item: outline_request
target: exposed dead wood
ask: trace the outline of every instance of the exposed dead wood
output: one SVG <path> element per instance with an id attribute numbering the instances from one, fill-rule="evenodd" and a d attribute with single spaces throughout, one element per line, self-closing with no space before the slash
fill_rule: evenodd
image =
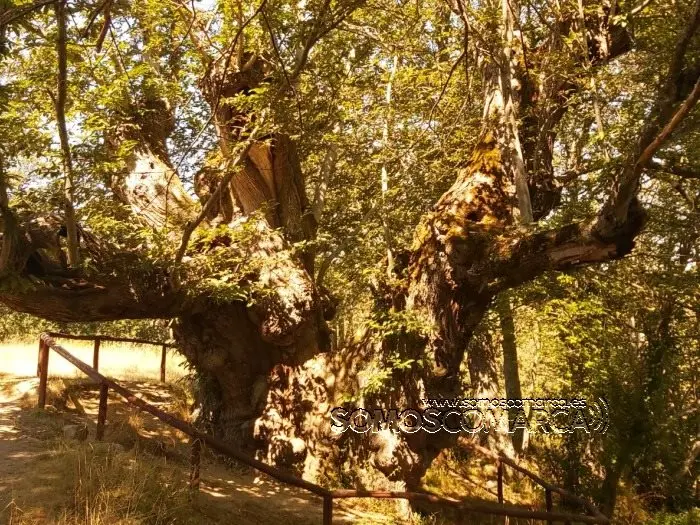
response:
<path id="1" fill-rule="evenodd" d="M 215 205 L 219 203 L 224 189 L 228 187 L 237 171 L 236 169 L 247 155 L 257 134 L 255 129 L 251 134 L 251 136 L 239 155 L 234 160 L 227 162 L 224 171 L 226 174 L 220 182 L 215 190 L 206 200 L 199 215 L 192 221 L 188 222 L 185 226 L 180 246 L 176 255 L 175 262 L 176 265 L 180 263 L 186 251 L 191 235 L 204 219 L 211 215 Z"/>
<path id="2" fill-rule="evenodd" d="M 194 216 L 194 202 L 185 190 L 180 179 L 169 158 L 166 145 L 166 141 L 174 127 L 174 109 L 167 100 L 148 98 L 142 101 L 134 101 L 132 118 L 109 138 L 111 149 L 116 152 L 125 141 L 132 143 L 132 148 L 126 157 L 124 169 L 112 177 L 111 186 L 114 193 L 120 200 L 131 207 L 135 218 L 143 224 L 156 228 L 181 227 Z"/>

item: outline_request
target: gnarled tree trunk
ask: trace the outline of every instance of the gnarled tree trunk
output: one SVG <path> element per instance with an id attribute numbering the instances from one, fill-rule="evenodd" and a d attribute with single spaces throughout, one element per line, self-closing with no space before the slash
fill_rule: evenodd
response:
<path id="1" fill-rule="evenodd" d="M 3 289 L 0 300 L 16 309 L 67 322 L 155 317 L 176 318 L 174 334 L 184 354 L 199 373 L 203 422 L 248 452 L 258 451 L 275 463 L 298 469 L 309 468 L 341 441 L 359 450 L 390 478 L 416 488 L 432 460 L 457 437 L 446 433 L 380 434 L 370 444 L 331 436 L 328 411 L 341 391 L 358 387 L 357 367 L 373 349 L 367 345 L 348 348 L 338 354 L 321 356 L 330 347 L 326 322 L 333 308 L 313 282 L 313 252 L 294 252 L 293 243 L 312 240 L 316 230 L 293 140 L 282 132 L 255 138 L 243 151 L 241 163 L 234 162 L 238 143 L 246 143 L 259 115 L 251 114 L 231 102 L 267 81 L 279 87 L 265 69 L 264 61 L 252 55 L 231 66 L 226 54 L 211 63 L 200 86 L 210 106 L 220 142 L 195 180 L 195 190 L 208 213 L 197 224 L 230 232 L 251 228 L 256 234 L 246 244 L 224 234 L 209 246 L 188 246 L 189 237 L 183 239 L 185 256 L 148 275 L 148 283 L 134 283 L 127 272 L 66 276 L 57 271 L 50 252 L 51 224 L 14 216 L 2 203 L 5 227 L 15 219 L 18 225 L 3 245 L 0 261 L 13 261 L 21 276 L 31 280 L 33 289 Z M 421 407 L 421 399 L 460 397 L 460 368 L 469 342 L 496 294 L 551 270 L 566 270 L 627 255 L 645 220 L 636 198 L 640 173 L 662 141 L 657 138 L 685 95 L 675 87 L 682 68 L 672 65 L 670 77 L 637 144 L 618 176 L 618 183 L 599 216 L 550 231 L 538 231 L 516 224 L 514 208 L 536 219 L 547 214 L 559 200 L 551 163 L 556 126 L 575 88 L 568 80 L 531 76 L 522 46 L 519 50 L 513 27 L 519 19 L 516 2 L 494 1 L 491 7 L 502 14 L 489 51 L 499 64 L 484 64 L 485 105 L 483 126 L 476 146 L 455 181 L 418 225 L 402 284 L 394 291 L 392 307 L 419 321 L 424 329 L 380 342 L 383 348 L 393 345 L 402 357 L 416 360 L 412 369 L 396 374 L 397 391 L 375 402 L 379 406 Z M 194 224 L 197 207 L 183 189 L 164 145 L 172 128 L 170 107 L 164 101 L 146 100 L 136 107 L 134 122 L 113 138 L 115 150 L 126 140 L 138 143 L 127 157 L 126 167 L 111 184 L 116 195 L 131 206 L 135 216 L 155 228 Z M 209 294 L 185 291 L 173 274 L 185 275 L 209 250 L 223 250 L 257 262 L 253 271 L 241 277 L 226 267 L 251 293 L 251 297 L 215 301 Z M 584 59 L 598 65 L 625 51 L 630 40 L 601 13 L 591 17 L 589 30 L 597 34 Z M 300 55 L 302 65 L 314 41 L 337 25 L 334 18 L 321 17 Z M 560 20 L 558 30 L 544 46 L 561 51 L 561 36 L 572 20 Z M 101 252 L 99 240 L 84 236 L 80 249 Z M 537 50 L 530 50 L 529 60 L 537 60 Z"/>
<path id="2" fill-rule="evenodd" d="M 300 366 L 314 356 L 330 349 L 330 334 L 324 318 L 332 314 L 329 301 L 316 288 L 313 282 L 313 253 L 309 248 L 294 252 L 293 243 L 312 240 L 315 234 L 315 220 L 308 203 L 295 143 L 283 132 L 257 138 L 250 144 L 239 163 L 232 162 L 236 152 L 235 144 L 245 141 L 244 127 L 260 117 L 240 109 L 230 102 L 236 95 L 244 95 L 265 81 L 264 63 L 258 56 L 251 56 L 240 68 L 220 60 L 211 64 L 201 83 L 202 90 L 211 107 L 219 140 L 218 151 L 211 152 L 204 168 L 195 177 L 195 190 L 204 205 L 217 198 L 208 209 L 206 220 L 211 225 L 225 225 L 235 229 L 253 220 L 259 237 L 248 249 L 247 257 L 261 261 L 257 276 L 258 284 L 271 292 L 253 299 L 253 306 L 240 303 L 223 305 L 207 304 L 201 310 L 180 315 L 175 325 L 174 335 L 185 355 L 197 371 L 201 406 L 200 421 L 206 424 L 216 433 L 236 443 L 249 453 L 261 450 L 272 450 L 272 460 L 279 464 L 289 463 L 289 441 L 282 445 L 283 437 L 267 435 L 256 423 L 268 405 L 271 385 L 280 383 L 280 367 Z M 232 175 L 229 184 L 219 187 L 228 175 Z"/>

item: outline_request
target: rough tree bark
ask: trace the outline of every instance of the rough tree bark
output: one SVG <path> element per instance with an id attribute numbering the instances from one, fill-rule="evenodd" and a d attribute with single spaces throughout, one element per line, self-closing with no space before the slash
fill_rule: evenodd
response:
<path id="1" fill-rule="evenodd" d="M 129 205 L 135 218 L 144 225 L 157 229 L 165 228 L 179 230 L 187 221 L 193 218 L 195 210 L 195 203 L 185 190 L 167 152 L 166 141 L 174 129 L 174 109 L 166 99 L 145 95 L 142 100 L 133 101 L 129 116 L 107 139 L 110 150 L 116 154 L 126 143 L 129 149 L 125 156 L 124 169 L 114 174 L 109 182 L 116 198 L 123 203 Z"/>
<path id="2" fill-rule="evenodd" d="M 219 149 L 210 155 L 205 167 L 195 177 L 195 191 L 203 203 L 218 199 L 209 209 L 208 218 L 211 224 L 226 224 L 232 227 L 253 220 L 262 237 L 251 249 L 250 256 L 265 260 L 259 276 L 259 283 L 274 291 L 273 298 L 262 298 L 252 307 L 236 304 L 180 315 L 174 327 L 174 334 L 183 352 L 196 368 L 202 384 L 201 393 L 202 418 L 216 433 L 232 440 L 251 453 L 262 448 L 268 450 L 276 464 L 289 464 L 289 450 L 296 450 L 296 461 L 304 447 L 298 440 L 285 440 L 283 435 L 268 435 L 256 423 L 267 405 L 271 384 L 281 389 L 278 366 L 300 366 L 315 355 L 330 349 L 330 334 L 324 318 L 331 314 L 330 305 L 316 288 L 312 280 L 314 257 L 312 250 L 303 249 L 298 256 L 292 253 L 291 244 L 314 239 L 316 227 L 315 219 L 308 201 L 295 143 L 285 134 L 277 133 L 254 140 L 237 166 L 229 168 L 236 144 L 244 141 L 246 127 L 260 117 L 240 109 L 229 101 L 269 81 L 264 61 L 258 55 L 249 55 L 236 66 L 222 60 L 211 62 L 200 86 L 211 108 L 219 140 Z M 236 170 L 227 186 L 216 191 L 230 168 Z"/>
<path id="3" fill-rule="evenodd" d="M 615 189 L 598 216 L 589 221 L 566 226 L 556 231 L 533 234 L 521 233 L 512 225 L 511 210 L 514 195 L 513 184 L 516 176 L 512 163 L 507 162 L 515 148 L 507 140 L 502 110 L 486 123 L 480 140 L 470 160 L 455 182 L 423 220 L 417 231 L 408 272 L 406 308 L 424 319 L 432 328 L 425 342 L 416 351 L 431 364 L 416 371 L 404 388 L 404 404 L 419 407 L 421 398 L 459 398 L 460 386 L 459 371 L 466 345 L 493 298 L 498 292 L 526 281 L 547 270 L 560 270 L 625 256 L 634 246 L 633 240 L 643 226 L 645 215 L 636 199 L 642 169 L 678 116 L 687 113 L 688 104 L 694 104 L 695 91 L 683 93 L 679 80 L 688 43 L 698 25 L 697 5 L 687 29 L 679 39 L 668 73 L 662 84 L 652 115 L 624 166 L 617 175 Z M 378 465 L 389 477 L 403 480 L 410 486 L 417 486 L 425 470 L 437 453 L 453 441 L 452 435 L 417 432 L 398 440 L 387 440 L 381 457 L 387 460 Z M 603 12 L 595 22 L 599 32 L 587 59 L 600 64 L 628 49 L 629 37 L 612 27 Z M 570 83 L 562 83 L 555 95 L 565 100 L 573 94 Z M 486 96 L 487 105 L 502 104 L 506 97 L 498 93 Z M 556 106 L 555 112 L 545 112 L 550 119 L 563 116 L 567 106 Z M 552 97 L 540 92 L 537 104 L 552 105 Z M 555 132 L 550 126 L 546 148 L 550 148 Z M 545 183 L 553 178 L 551 174 L 539 172 Z M 491 89 L 497 90 L 499 85 L 494 80 Z"/>
<path id="4" fill-rule="evenodd" d="M 52 224 L 8 214 L 19 223 L 14 232 L 4 231 L 19 242 L 4 243 L 0 260 L 13 260 L 23 277 L 32 282 L 32 290 L 2 289 L 0 300 L 15 309 L 66 322 L 151 317 L 177 318 L 173 332 L 182 350 L 201 376 L 205 417 L 216 431 L 248 451 L 259 450 L 273 462 L 295 468 L 315 462 L 328 439 L 328 410 L 336 392 L 352 388 L 357 363 L 366 358 L 359 344 L 338 355 L 319 357 L 330 345 L 325 321 L 333 309 L 313 283 L 313 252 L 294 253 L 291 243 L 313 239 L 315 229 L 293 140 L 279 131 L 253 142 L 226 191 L 218 192 L 238 143 L 255 118 L 229 102 L 271 78 L 257 55 L 245 56 L 231 67 L 226 54 L 211 63 L 200 87 L 211 107 L 220 144 L 196 179 L 196 192 L 204 203 L 216 193 L 220 199 L 212 209 L 206 226 L 224 225 L 234 230 L 252 222 L 257 233 L 255 244 L 242 247 L 223 239 L 218 249 L 239 251 L 262 262 L 250 280 L 268 291 L 251 305 L 237 299 L 216 305 L 209 297 L 191 297 L 163 272 L 141 287 L 118 275 L 65 276 L 55 271 L 49 242 Z M 678 86 L 688 41 L 697 27 L 697 14 L 678 50 L 647 125 L 616 178 L 617 184 L 598 216 L 551 231 L 534 232 L 515 223 L 513 213 L 524 166 L 534 219 L 545 216 L 559 200 L 551 163 L 556 128 L 576 87 L 572 80 L 549 76 L 542 82 L 529 73 L 521 44 L 522 61 L 510 64 L 519 49 L 513 40 L 503 41 L 519 17 L 508 13 L 508 2 L 494 2 L 497 11 L 505 10 L 507 28 L 497 30 L 491 56 L 505 58 L 499 67 L 485 66 L 485 122 L 476 147 L 452 186 L 419 223 L 407 262 L 402 287 L 394 292 L 393 306 L 423 321 L 426 331 L 382 344 L 396 344 L 402 355 L 428 363 L 402 375 L 398 392 L 383 402 L 418 408 L 421 399 L 458 397 L 461 392 L 460 367 L 468 344 L 496 294 L 551 270 L 564 270 L 628 255 L 645 220 L 636 198 L 641 170 L 663 141 L 686 93 Z M 158 228 L 184 224 L 193 218 L 192 206 L 168 158 L 165 143 L 173 114 L 166 102 L 145 98 L 127 130 L 113 138 L 115 147 L 124 139 L 137 141 L 125 169 L 113 182 L 114 192 L 150 225 Z M 370 451 L 376 466 L 390 478 L 415 488 L 433 459 L 455 440 L 453 435 L 417 433 L 409 435 L 378 435 Z M 591 14 L 588 57 L 592 64 L 602 64 L 628 50 L 629 35 L 611 25 L 605 13 Z M 300 72 L 314 42 L 340 22 L 329 14 L 317 17 L 291 74 L 292 81 Z M 560 45 L 569 20 L 561 20 L 559 30 L 538 49 L 527 50 L 531 61 Z M 85 236 L 80 249 L 100 251 L 99 241 Z M 193 248 L 186 253 L 191 260 L 208 255 Z"/>

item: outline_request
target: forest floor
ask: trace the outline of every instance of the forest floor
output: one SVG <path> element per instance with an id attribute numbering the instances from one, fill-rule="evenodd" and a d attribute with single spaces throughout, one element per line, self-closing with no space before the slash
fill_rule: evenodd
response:
<path id="1" fill-rule="evenodd" d="M 105 524 L 177 523 L 198 525 L 208 523 L 296 525 L 321 523 L 322 502 L 305 491 L 284 485 L 249 469 L 221 464 L 204 450 L 201 472 L 201 490 L 195 494 L 187 489 L 189 452 L 187 437 L 151 416 L 134 410 L 115 395 L 110 395 L 104 443 L 94 441 L 99 394 L 97 385 L 86 379 L 77 378 L 59 362 L 64 360 L 55 354 L 51 355 L 49 387 L 46 410 L 35 409 L 38 380 L 29 372 L 36 369 L 36 348 L 32 345 L 22 350 L 23 360 L 16 351 L 0 346 L 0 524 L 20 525 L 54 523 L 62 525 Z M 99 369 L 119 378 L 120 383 L 159 408 L 183 417 L 187 414 L 188 401 L 185 389 L 176 382 L 161 384 L 153 380 L 154 371 L 131 367 L 125 359 L 111 359 L 103 352 Z M 334 506 L 334 523 L 398 523 L 396 517 L 344 503 Z M 67 437 L 66 431 L 87 428 L 87 439 Z M 87 344 L 75 354 L 89 362 Z M 184 375 L 171 365 L 167 373 L 172 379 Z M 109 362 L 114 363 L 126 380 L 111 372 Z M 152 355 L 131 357 L 142 361 Z"/>

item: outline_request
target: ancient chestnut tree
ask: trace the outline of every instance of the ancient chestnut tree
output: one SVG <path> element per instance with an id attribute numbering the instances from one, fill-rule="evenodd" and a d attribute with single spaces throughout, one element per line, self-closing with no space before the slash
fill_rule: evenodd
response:
<path id="1" fill-rule="evenodd" d="M 250 452 L 260 451 L 276 463 L 296 468 L 324 457 L 329 438 L 322 414 L 362 370 L 356 356 L 376 352 L 399 357 L 406 365 L 391 372 L 392 389 L 374 391 L 371 402 L 417 405 L 422 397 L 459 396 L 465 349 L 496 295 L 546 273 L 610 261 L 630 254 L 647 218 L 639 197 L 644 177 L 654 169 L 693 177 L 693 164 L 673 144 L 693 129 L 693 109 L 700 95 L 700 1 L 675 2 L 671 15 L 648 2 L 530 1 L 366 2 L 362 0 L 220 2 L 39 0 L 1 4 L 0 125 L 1 301 L 13 309 L 64 322 L 146 318 L 172 318 L 174 338 L 198 375 L 202 422 Z M 336 263 L 367 272 L 373 270 L 373 341 L 331 351 L 331 322 L 345 289 L 326 277 Z M 401 437 L 376 436 L 369 449 L 375 465 L 389 477 L 416 486 L 435 455 L 453 442 L 451 436 L 418 433 Z M 625 132 L 608 139 L 600 108 L 607 104 L 622 106 L 632 116 Z M 571 206 L 574 182 L 596 173 L 586 204 Z M 595 155 L 582 150 L 590 134 L 600 137 Z M 375 328 L 394 322 L 391 333 Z"/>

